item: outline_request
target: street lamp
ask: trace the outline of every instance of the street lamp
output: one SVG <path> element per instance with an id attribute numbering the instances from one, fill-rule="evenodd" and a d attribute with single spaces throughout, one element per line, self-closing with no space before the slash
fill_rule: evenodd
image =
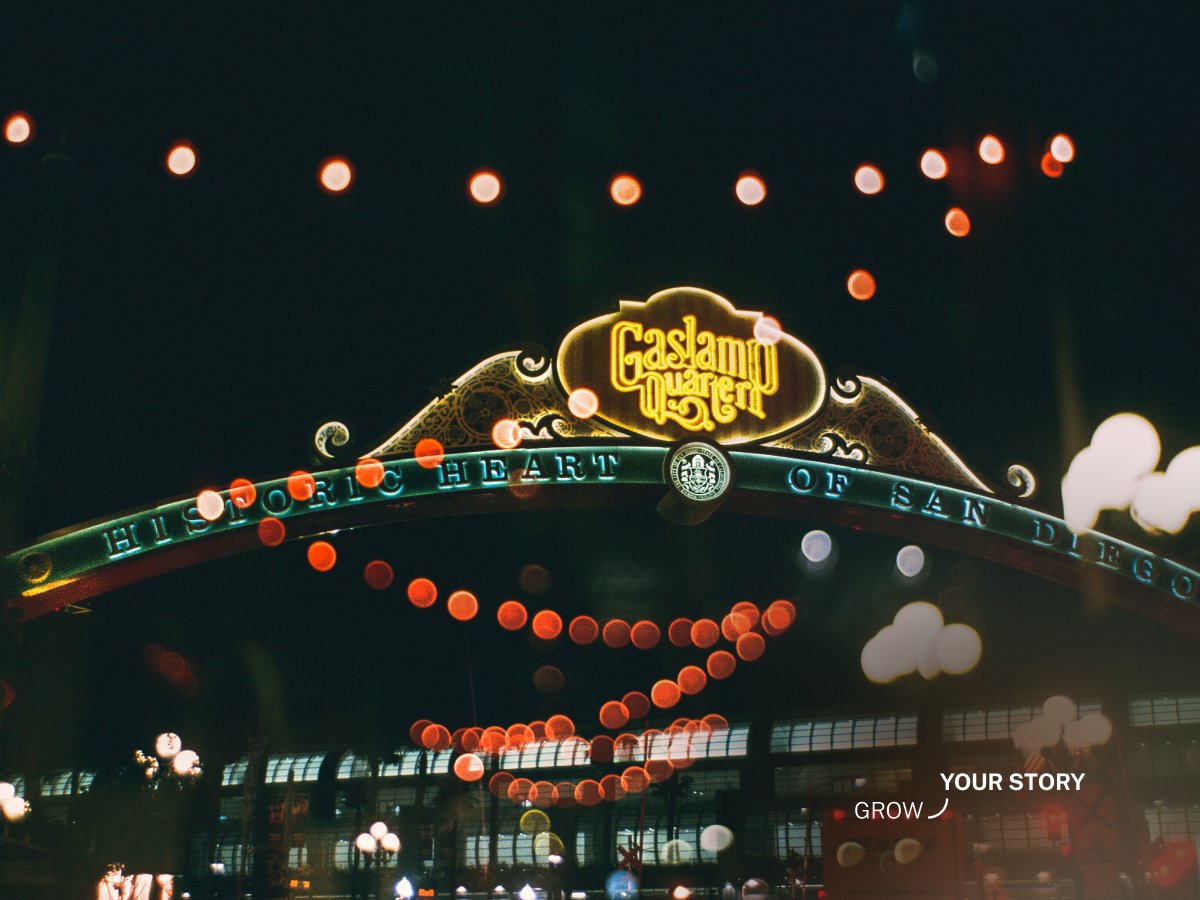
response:
<path id="1" fill-rule="evenodd" d="M 24 797 L 17 795 L 15 786 L 7 782 L 0 782 L 0 810 L 3 814 L 5 820 L 12 822 L 20 821 L 26 815 L 31 807 Z"/>
<path id="2" fill-rule="evenodd" d="M 383 899 L 383 867 L 390 857 L 399 852 L 401 845 L 399 837 L 382 821 L 377 821 L 365 832 L 359 834 L 355 840 L 355 846 L 366 859 L 366 869 L 370 869 L 373 862 L 378 872 L 377 898 Z"/>
<path id="3" fill-rule="evenodd" d="M 182 740 L 176 733 L 168 732 L 157 735 L 155 742 L 154 751 L 150 753 L 140 750 L 134 752 L 134 761 L 143 768 L 146 778 L 152 782 L 156 790 L 162 780 L 156 778 L 162 770 L 165 775 L 174 775 L 184 782 L 198 778 L 203 772 L 202 764 L 196 751 L 184 748 Z M 169 768 L 164 765 L 169 763 Z"/>
<path id="4" fill-rule="evenodd" d="M 395 890 L 396 896 L 403 900 L 411 900 L 414 894 L 414 888 L 412 883 L 406 875 L 398 881 L 395 886 Z"/>

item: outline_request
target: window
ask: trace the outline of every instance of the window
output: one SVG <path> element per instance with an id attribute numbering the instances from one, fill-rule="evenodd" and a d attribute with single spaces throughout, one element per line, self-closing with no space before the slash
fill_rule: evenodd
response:
<path id="1" fill-rule="evenodd" d="M 505 750 L 501 756 L 501 768 L 512 770 L 539 768 L 582 766 L 588 764 L 588 742 L 580 738 L 571 738 L 560 741 L 546 741 L 530 743 L 519 749 Z"/>
<path id="2" fill-rule="evenodd" d="M 218 821 L 222 823 L 240 821 L 242 817 L 243 798 L 240 796 L 229 796 L 220 798 L 218 806 Z"/>
<path id="3" fill-rule="evenodd" d="M 775 794 L 779 797 L 802 797 L 810 795 L 817 797 L 842 796 L 858 790 L 874 793 L 896 793 L 902 785 L 912 782 L 911 765 L 906 759 L 892 762 L 856 762 L 776 767 L 775 772 Z"/>
<path id="4" fill-rule="evenodd" d="M 1134 698 L 1130 700 L 1130 723 L 1136 727 L 1184 725 L 1200 723 L 1200 694 L 1178 694 Z"/>
<path id="5" fill-rule="evenodd" d="M 239 843 L 228 842 L 228 843 L 219 842 L 215 845 L 213 862 L 225 865 L 225 874 L 231 875 L 236 873 L 243 862 L 245 856 L 244 846 Z"/>
<path id="6" fill-rule="evenodd" d="M 1031 800 L 1027 802 L 1019 801 L 1000 803 L 966 805 L 963 820 L 963 834 L 966 845 L 983 844 L 987 853 L 1008 853 L 1053 850 L 1060 844 L 1070 844 L 1070 839 L 1066 823 L 1061 821 L 1057 841 L 1051 839 L 1047 829 L 1045 810 L 1052 802 Z"/>
<path id="7" fill-rule="evenodd" d="M 237 786 L 244 784 L 249 764 L 249 759 L 243 759 L 225 766 L 222 777 L 222 787 Z"/>
<path id="8" fill-rule="evenodd" d="M 428 764 L 428 770 L 429 774 L 448 774 L 452 758 L 454 754 L 453 750 L 447 749 L 430 753 Z"/>
<path id="9" fill-rule="evenodd" d="M 671 835 L 664 812 L 646 813 L 642 829 L 643 865 L 666 866 L 713 862 L 718 858 L 716 852 L 700 847 L 700 835 L 704 828 L 717 823 L 715 808 L 706 805 L 697 808 L 680 810 L 675 823 L 675 835 Z M 640 809 L 634 805 L 619 811 L 614 820 L 615 844 L 610 850 L 610 859 L 619 864 L 621 857 L 616 847 L 628 847 L 637 842 Z"/>
<path id="10" fill-rule="evenodd" d="M 717 791 L 737 791 L 740 787 L 740 771 L 729 769 L 727 770 L 710 770 L 690 771 L 686 773 L 691 779 L 689 790 L 691 801 L 702 800 L 711 801 L 715 799 Z"/>
<path id="11" fill-rule="evenodd" d="M 520 816 L 525 810 L 513 808 L 501 810 L 494 836 L 486 830 L 476 818 L 459 830 L 463 862 L 468 867 L 482 867 L 488 864 L 491 841 L 495 841 L 497 860 L 500 865 L 546 865 L 545 857 L 549 851 L 548 837 L 543 833 L 536 836 L 522 832 L 519 823 Z"/>
<path id="12" fill-rule="evenodd" d="M 1161 838 L 1164 842 L 1190 842 L 1200 838 L 1200 805 L 1170 807 L 1155 805 L 1142 810 L 1149 828 L 1151 842 Z"/>
<path id="13" fill-rule="evenodd" d="M 804 859 L 806 852 L 810 859 L 822 856 L 821 812 L 810 813 L 804 808 L 798 807 L 790 809 L 776 810 L 749 816 L 746 822 L 746 849 L 748 855 L 763 857 L 784 861 L 794 858 Z"/>
<path id="14" fill-rule="evenodd" d="M 90 790 L 94 782 L 97 772 L 93 770 L 80 771 L 77 789 L 77 793 L 81 794 L 86 793 Z"/>
<path id="15" fill-rule="evenodd" d="M 362 778 L 368 778 L 371 774 L 371 767 L 368 759 L 350 751 L 345 753 L 339 762 L 336 777 L 339 780 Z"/>
<path id="16" fill-rule="evenodd" d="M 41 778 L 40 797 L 53 797 L 70 796 L 72 792 L 72 786 L 75 774 L 70 770 L 52 773 Z"/>
<path id="17" fill-rule="evenodd" d="M 749 725 L 732 725 L 727 728 L 672 733 L 656 732 L 640 736 L 638 747 L 620 752 L 615 755 L 615 762 L 636 762 L 648 759 L 688 758 L 695 759 L 704 759 L 746 756 L 748 752 Z"/>
<path id="18" fill-rule="evenodd" d="M 293 870 L 308 866 L 308 852 L 306 846 L 294 846 L 289 848 L 288 867 Z"/>
<path id="19" fill-rule="evenodd" d="M 948 709 L 944 712 L 942 727 L 942 741 L 957 742 L 992 740 L 1010 740 L 1018 727 L 1041 714 L 1041 704 L 1018 704 Z M 1089 701 L 1078 704 L 1079 716 L 1101 711 L 1100 702 Z"/>
<path id="20" fill-rule="evenodd" d="M 1195 738 L 1139 741 L 1131 747 L 1128 758 L 1128 771 L 1133 778 L 1143 779 L 1193 777 L 1200 775 L 1200 739 Z"/>
<path id="21" fill-rule="evenodd" d="M 309 782 L 317 780 L 320 767 L 326 755 L 322 754 L 270 756 L 267 761 L 266 776 L 266 783 L 284 783 L 288 781 L 289 772 L 293 773 L 293 781 L 298 782 Z"/>
<path id="22" fill-rule="evenodd" d="M 427 751 L 415 749 L 405 749 L 396 753 L 396 759 L 382 763 L 379 773 L 381 777 L 413 776 L 420 773 L 422 761 Z"/>
<path id="23" fill-rule="evenodd" d="M 333 849 L 333 865 L 336 870 L 343 871 L 349 871 L 352 867 L 355 848 L 353 842 L 348 839 L 340 839 L 335 842 Z"/>
<path id="24" fill-rule="evenodd" d="M 787 720 L 774 722 L 771 730 L 770 747 L 771 753 L 790 753 L 887 747 L 913 745 L 917 744 L 917 718 L 915 713 L 903 713 L 892 716 L 868 716 L 848 718 L 821 718 L 805 720 Z"/>

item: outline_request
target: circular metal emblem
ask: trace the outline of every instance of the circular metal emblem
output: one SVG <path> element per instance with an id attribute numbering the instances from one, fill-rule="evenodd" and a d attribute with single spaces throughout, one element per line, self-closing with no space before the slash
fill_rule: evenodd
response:
<path id="1" fill-rule="evenodd" d="M 723 456 L 709 445 L 697 442 L 686 444 L 675 450 L 670 459 L 668 468 L 670 481 L 674 488 L 686 498 L 697 501 L 711 501 L 720 497 L 730 484 L 729 465 Z"/>

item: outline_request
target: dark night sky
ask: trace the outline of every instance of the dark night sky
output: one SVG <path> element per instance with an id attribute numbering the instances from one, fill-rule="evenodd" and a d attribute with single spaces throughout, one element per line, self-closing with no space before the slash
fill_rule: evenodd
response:
<path id="1" fill-rule="evenodd" d="M 694 283 L 775 315 L 827 363 L 882 374 L 983 474 L 997 480 L 1014 457 L 1033 463 L 1051 509 L 1061 468 L 1103 417 L 1126 408 L 1146 414 L 1164 435 L 1164 457 L 1200 440 L 1194 398 L 1198 284 L 1195 245 L 1196 14 L 1125 7 L 1118 18 L 1084 5 L 866 4 L 786 4 L 707 15 L 607 4 L 574 14 L 495 6 L 453 17 L 393 4 L 136 18 L 102 12 L 1 13 L 0 110 L 29 109 L 40 129 L 32 148 L 0 150 L 0 305 L 6 325 L 19 300 L 46 152 L 62 144 L 77 165 L 27 535 L 244 476 L 270 476 L 306 464 L 314 426 L 340 417 L 366 446 L 424 403 L 437 379 L 454 376 L 491 351 L 536 342 L 552 348 L 572 324 L 664 287 Z M 1071 594 L 945 554 L 922 590 L 895 588 L 884 574 L 897 541 L 855 535 L 836 578 L 808 583 L 791 562 L 805 523 L 727 518 L 685 535 L 637 508 L 629 512 L 435 520 L 342 536 L 343 565 L 326 577 L 307 570 L 300 546 L 226 560 L 119 592 L 86 617 L 45 619 L 27 628 L 17 677 L 21 698 L 3 732 L 10 754 L 118 759 L 160 727 L 203 734 L 215 754 L 237 755 L 258 722 L 280 741 L 391 739 L 420 714 L 462 722 L 468 711 L 461 628 L 365 589 L 356 574 L 372 555 L 391 559 L 402 580 L 420 573 L 479 590 L 485 610 L 472 635 L 481 719 L 530 718 L 552 710 L 528 685 L 535 659 L 561 663 L 569 680 L 564 705 L 586 719 L 604 693 L 592 655 L 524 645 L 491 625 L 495 599 L 514 594 L 519 566 L 542 562 L 555 576 L 547 604 L 603 614 L 714 612 L 731 598 L 800 594 L 809 604 L 806 634 L 791 634 L 770 665 L 710 698 L 723 712 L 809 706 L 862 689 L 813 687 L 853 681 L 864 620 L 885 622 L 903 599 L 959 589 L 947 606 L 991 629 L 999 649 L 975 683 L 926 689 L 970 694 L 992 678 L 1040 691 L 1045 672 L 1012 664 L 1029 628 L 1007 605 L 1040 617 L 1038 649 L 1061 684 L 1083 684 L 1097 662 L 1155 645 L 1165 679 L 1188 671 L 1183 640 L 1117 615 L 1084 617 Z M 186 654 L 199 672 L 197 696 L 179 696 L 141 663 L 142 648 L 153 641 Z M 319 162 L 335 152 L 353 160 L 358 180 L 346 196 L 326 197 L 314 183 Z M 463 190 L 469 172 L 486 164 L 503 174 L 507 191 L 496 208 L 476 208 Z M 1056 182 L 1037 169 L 1045 142 L 1059 130 L 1074 136 L 1079 157 Z M 196 143 L 201 163 L 193 179 L 173 181 L 161 166 L 166 147 L 181 136 Z M 766 178 L 769 200 L 757 210 L 733 202 L 733 178 L 750 167 Z M 643 180 L 644 201 L 620 210 L 607 199 L 607 179 L 625 169 Z M 936 185 L 920 178 L 915 162 L 928 145 L 947 149 L 953 174 Z M 885 170 L 887 190 L 871 199 L 854 192 L 850 175 L 866 159 Z M 846 297 L 845 274 L 860 265 L 875 273 L 880 292 L 867 304 Z M 989 170 L 972 151 L 989 130 L 1006 141 L 1008 162 Z M 679 661 L 627 660 L 628 690 Z M 972 215 L 971 237 L 956 242 L 941 225 L 951 204 Z M 934 55 L 941 74 L 930 84 L 912 76 L 916 48 Z M 918 702 L 890 688 L 869 703 Z M 1195 554 L 1195 528 L 1172 549 Z"/>

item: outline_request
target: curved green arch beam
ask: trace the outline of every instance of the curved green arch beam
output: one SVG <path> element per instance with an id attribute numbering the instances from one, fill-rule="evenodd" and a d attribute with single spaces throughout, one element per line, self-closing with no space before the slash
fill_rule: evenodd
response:
<path id="1" fill-rule="evenodd" d="M 201 518 L 194 498 L 177 499 L 106 521 L 85 524 L 44 537 L 5 556 L 0 578 L 3 603 L 23 621 L 155 575 L 235 552 L 261 547 L 256 525 L 269 517 L 284 522 L 288 539 L 408 517 L 519 508 L 524 502 L 508 491 L 512 485 L 542 486 L 537 505 L 610 504 L 632 498 L 651 499 L 665 490 L 663 470 L 670 448 L 664 446 L 558 445 L 552 447 L 451 453 L 431 469 L 410 458 L 383 461 L 383 479 L 376 488 L 363 488 L 352 465 L 313 472 L 316 489 L 309 501 L 294 501 L 283 478 L 257 483 L 255 501 L 243 510 L 224 491 L 225 511 L 214 523 Z M 791 515 L 908 536 L 987 558 L 1092 592 L 1106 591 L 1116 603 L 1200 638 L 1200 572 L 1147 549 L 1101 533 L 1072 534 L 1060 518 L 989 495 L 880 471 L 778 452 L 731 451 L 736 487 L 728 501 L 731 509 Z"/>

